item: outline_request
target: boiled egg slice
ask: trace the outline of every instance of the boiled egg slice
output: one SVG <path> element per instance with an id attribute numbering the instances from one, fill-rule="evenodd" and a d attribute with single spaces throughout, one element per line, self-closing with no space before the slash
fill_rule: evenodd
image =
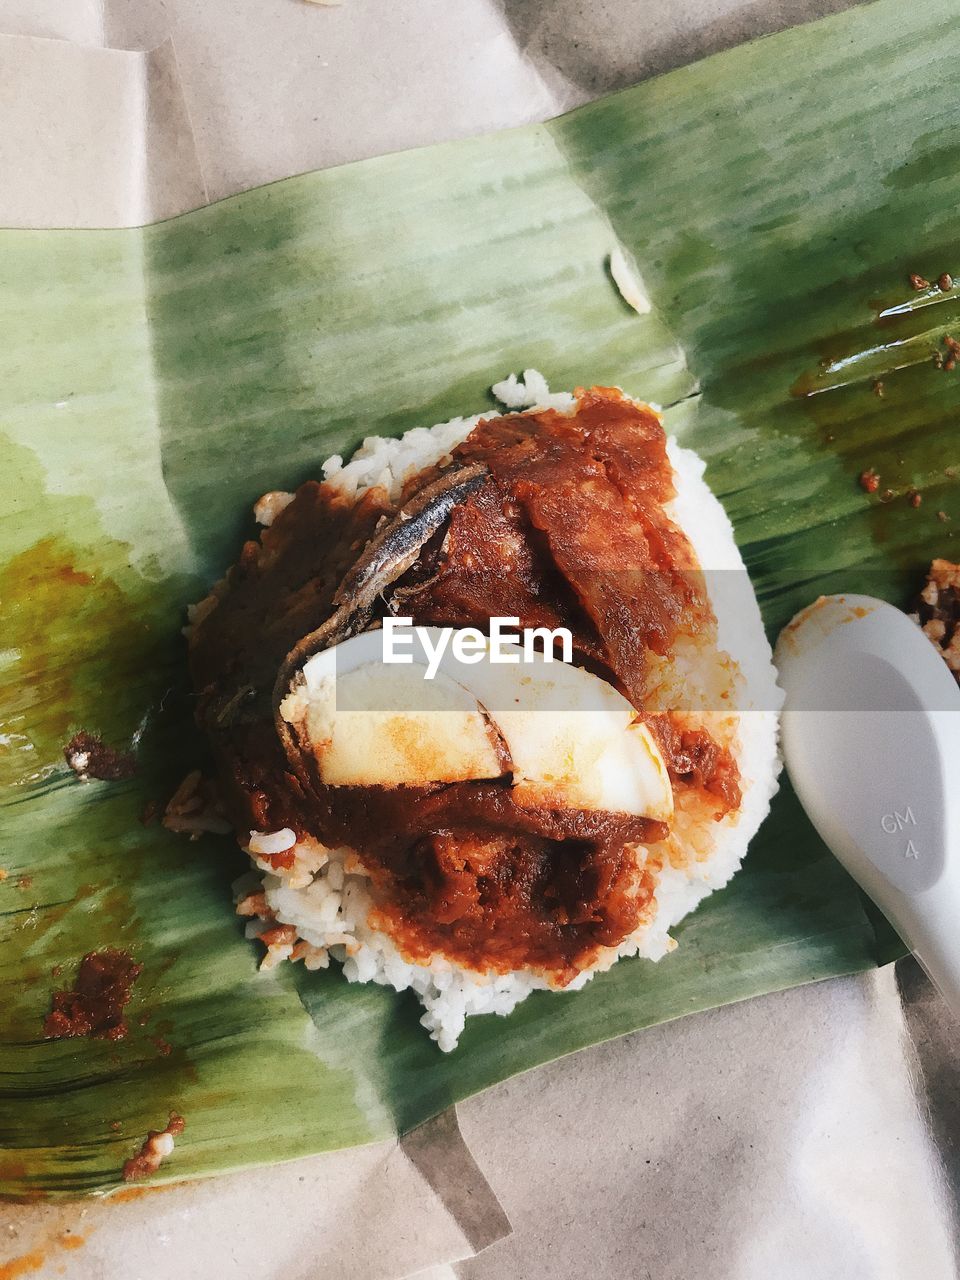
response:
<path id="1" fill-rule="evenodd" d="M 295 728 L 301 743 L 313 753 L 321 780 L 330 785 L 417 785 L 499 777 L 510 771 L 516 800 L 523 805 L 616 812 L 666 821 L 673 815 L 673 793 L 667 769 L 654 738 L 627 699 L 605 681 L 583 669 L 535 655 L 527 662 L 520 647 L 500 642 L 499 653 L 516 661 L 494 662 L 489 646 L 469 664 L 456 659 L 448 644 L 431 680 L 426 678 L 429 663 L 425 650 L 414 645 L 410 665 L 384 664 L 381 632 L 362 634 L 311 657 L 281 707 L 281 715 Z M 440 628 L 421 628 L 433 645 L 440 643 Z"/>

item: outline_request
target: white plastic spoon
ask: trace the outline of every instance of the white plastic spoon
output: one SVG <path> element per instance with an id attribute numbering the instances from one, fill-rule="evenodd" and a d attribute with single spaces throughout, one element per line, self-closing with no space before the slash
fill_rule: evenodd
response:
<path id="1" fill-rule="evenodd" d="M 779 636 L 775 657 L 786 698 L 782 718 L 782 739 L 787 770 L 803 806 L 826 844 L 893 924 L 955 1012 L 960 1017 L 960 689 L 934 645 L 903 612 L 884 602 L 863 595 L 824 597 L 797 615 Z"/>

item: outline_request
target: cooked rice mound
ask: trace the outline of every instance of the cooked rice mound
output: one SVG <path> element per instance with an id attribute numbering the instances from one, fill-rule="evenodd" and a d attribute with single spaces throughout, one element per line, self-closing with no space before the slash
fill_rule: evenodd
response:
<path id="1" fill-rule="evenodd" d="M 704 462 L 671 439 L 666 443 L 676 494 L 663 511 L 682 531 L 701 569 L 717 628 L 702 636 L 680 637 L 666 655 L 653 659 L 649 668 L 643 712 L 651 716 L 683 709 L 684 725 L 705 730 L 732 755 L 739 770 L 740 803 L 719 817 L 709 798 L 693 787 L 675 789 L 674 815 L 665 838 L 633 848 L 637 871 L 654 885 L 635 930 L 615 946 L 601 947 L 562 989 L 576 990 L 621 958 L 635 956 L 656 962 L 676 946 L 669 929 L 735 873 L 778 788 L 777 715 L 781 698 L 759 610 L 725 512 L 704 481 Z M 268 969 L 287 959 L 301 960 L 308 969 L 326 968 L 335 959 L 350 982 L 373 982 L 415 992 L 425 1009 L 421 1022 L 444 1052 L 455 1048 L 468 1016 L 483 1013 L 509 1014 L 531 991 L 559 987 L 555 973 L 528 968 L 504 972 L 474 969 L 437 951 L 412 961 L 393 936 L 360 853 L 348 847 L 331 847 L 288 828 L 242 832 L 241 841 L 255 868 L 235 885 L 238 914 L 248 918 L 246 933 L 267 948 L 261 967 Z M 409 431 L 400 439 L 368 438 L 348 462 L 336 456 L 322 465 L 326 483 L 354 503 L 380 487 L 395 504 L 413 477 L 447 458 L 481 420 L 480 415 Z M 537 371 L 527 371 L 522 380 L 512 376 L 492 389 L 509 412 L 551 408 L 567 415 L 577 408 L 573 395 L 552 393 Z M 269 527 L 292 500 L 292 495 L 272 491 L 256 504 L 257 520 Z M 191 625 L 199 628 L 230 588 L 222 583 L 191 612 Z"/>

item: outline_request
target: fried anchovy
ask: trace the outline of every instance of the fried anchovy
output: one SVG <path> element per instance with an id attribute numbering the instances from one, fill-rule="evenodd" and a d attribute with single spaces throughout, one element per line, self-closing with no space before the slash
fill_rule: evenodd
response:
<path id="1" fill-rule="evenodd" d="M 274 690 L 274 704 L 277 727 L 285 747 L 290 745 L 288 728 L 279 713 L 279 707 L 297 673 L 311 656 L 364 631 L 371 619 L 377 598 L 416 561 L 424 546 L 449 517 L 453 509 L 479 489 L 489 473 L 484 463 L 453 468 L 422 489 L 379 530 L 344 577 L 333 598 L 334 611 L 321 626 L 301 639 L 282 662 Z"/>

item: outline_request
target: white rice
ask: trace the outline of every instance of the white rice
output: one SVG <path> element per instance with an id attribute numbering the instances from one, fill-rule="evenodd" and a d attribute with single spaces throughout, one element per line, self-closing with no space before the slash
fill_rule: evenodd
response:
<path id="1" fill-rule="evenodd" d="M 718 705 L 710 697 L 711 679 L 730 680 L 732 666 L 739 667 L 736 710 L 723 718 L 741 772 L 741 808 L 718 822 L 679 814 L 656 883 L 655 897 L 643 926 L 564 989 L 573 991 L 621 957 L 636 956 L 657 961 L 676 946 L 668 931 L 710 893 L 724 885 L 739 868 L 749 842 L 767 814 L 778 783 L 777 715 L 782 699 L 756 600 L 723 508 L 705 484 L 703 460 L 671 439 L 667 445 L 678 495 L 666 510 L 686 534 L 707 577 L 707 586 L 718 622 L 718 641 L 735 663 L 720 654 L 705 658 L 703 650 L 673 656 L 663 691 L 665 710 L 678 688 L 702 687 L 705 708 Z M 262 900 L 275 920 L 251 919 L 247 936 L 269 935 L 265 968 L 287 958 L 302 959 L 308 968 L 327 968 L 331 957 L 341 964 L 348 982 L 373 982 L 415 992 L 425 1009 L 421 1022 L 444 1052 L 455 1048 L 467 1017 L 483 1013 L 509 1014 L 531 991 L 550 987 L 544 978 L 531 972 L 483 973 L 463 969 L 436 955 L 428 966 L 405 961 L 389 936 L 367 924 L 372 903 L 368 880 L 352 849 L 327 849 L 309 838 L 293 846 L 293 866 L 276 870 L 268 854 L 289 849 L 289 832 L 251 833 L 247 848 L 259 873 L 236 882 L 240 913 L 250 916 Z M 409 431 L 399 439 L 368 438 L 347 464 L 335 456 L 322 466 L 327 481 L 354 498 L 373 485 L 383 485 L 395 499 L 411 476 L 447 456 L 488 413 Z M 551 394 L 541 374 L 529 369 L 520 380 L 512 376 L 492 389 L 508 410 L 550 407 L 569 412 L 575 403 L 570 394 Z M 259 505 L 258 515 L 265 524 L 285 505 L 284 494 L 273 494 Z M 271 939 L 268 932 L 279 925 L 293 926 Z"/>

